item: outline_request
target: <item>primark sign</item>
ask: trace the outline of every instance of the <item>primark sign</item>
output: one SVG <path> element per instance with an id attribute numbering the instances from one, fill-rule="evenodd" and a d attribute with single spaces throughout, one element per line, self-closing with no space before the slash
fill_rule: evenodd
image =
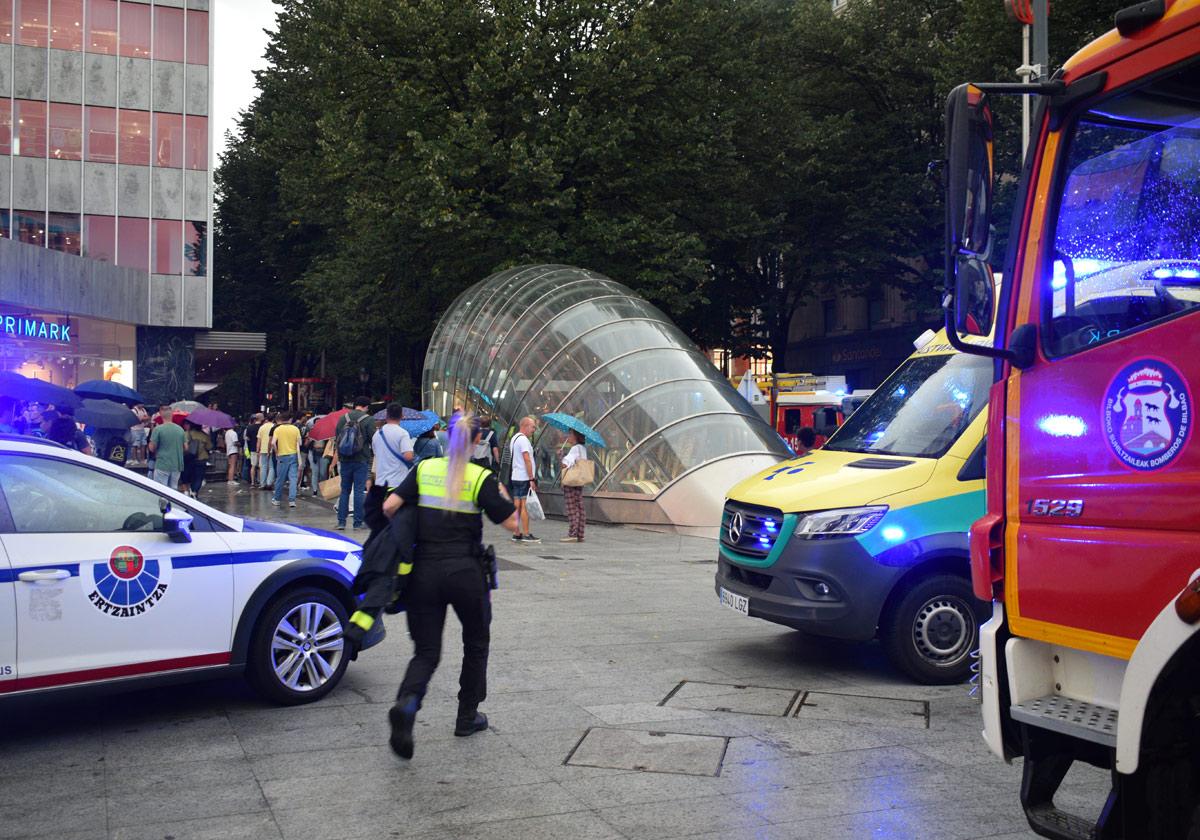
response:
<path id="1" fill-rule="evenodd" d="M 70 344 L 72 340 L 72 326 L 70 322 L 49 321 L 40 318 L 15 315 L 0 315 L 0 328 L 5 336 L 10 338 L 36 340 L 65 344 Z"/>

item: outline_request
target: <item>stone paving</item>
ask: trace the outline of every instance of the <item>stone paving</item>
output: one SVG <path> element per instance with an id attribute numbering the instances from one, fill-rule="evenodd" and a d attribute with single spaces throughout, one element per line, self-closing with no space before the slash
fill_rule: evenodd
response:
<path id="1" fill-rule="evenodd" d="M 994 760 L 979 739 L 979 709 L 962 688 L 912 686 L 890 668 L 879 647 L 818 639 L 723 610 L 712 593 L 714 541 L 625 527 L 590 525 L 586 544 L 559 544 L 566 523 L 552 520 L 535 529 L 543 544 L 516 547 L 491 530 L 505 563 L 495 604 L 488 712 L 492 729 L 465 740 L 452 735 L 460 651 L 456 620 L 448 619 L 444 659 L 417 723 L 415 758 L 403 763 L 388 751 L 386 714 L 411 647 L 400 616 L 388 618 L 388 640 L 353 663 L 338 690 L 312 707 L 280 708 L 265 705 L 236 680 L 136 692 L 91 701 L 47 701 L 30 710 L 5 711 L 0 736 L 0 837 L 133 840 L 270 839 L 295 840 L 613 838 L 1018 838 L 1030 837 L 1017 800 L 1020 768 Z M 214 483 L 203 500 L 233 512 L 332 527 L 331 507 L 305 496 L 294 511 L 272 509 L 266 493 Z M 1106 786 L 1103 774 L 1086 771 L 1068 781 L 1061 803 L 1081 813 L 1097 813 Z"/>

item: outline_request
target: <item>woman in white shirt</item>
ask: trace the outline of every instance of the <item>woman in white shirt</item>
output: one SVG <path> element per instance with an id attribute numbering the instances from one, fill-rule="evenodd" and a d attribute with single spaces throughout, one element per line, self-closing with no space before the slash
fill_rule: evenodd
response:
<path id="1" fill-rule="evenodd" d="M 230 428 L 225 431 L 224 438 L 225 448 L 227 460 L 227 484 L 234 484 L 237 474 L 239 450 L 238 446 L 239 442 L 238 434 L 235 428 Z"/>
<path id="2" fill-rule="evenodd" d="M 583 487 L 562 486 L 569 525 L 568 536 L 562 539 L 561 542 L 583 542 L 586 520 L 582 497 Z M 573 430 L 568 432 L 567 440 L 571 445 L 569 450 L 562 460 L 562 474 L 579 461 L 588 459 L 582 434 Z"/>

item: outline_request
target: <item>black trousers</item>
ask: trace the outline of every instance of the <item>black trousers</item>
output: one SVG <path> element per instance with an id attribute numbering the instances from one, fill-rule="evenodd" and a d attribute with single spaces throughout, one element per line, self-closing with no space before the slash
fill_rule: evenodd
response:
<path id="1" fill-rule="evenodd" d="M 424 696 L 428 684 L 440 661 L 447 606 L 453 608 L 462 626 L 463 658 L 458 699 L 460 716 L 471 716 L 486 697 L 486 676 L 490 639 L 491 604 L 483 573 L 477 560 L 470 556 L 431 558 L 422 556 L 415 562 L 411 580 L 405 591 L 408 627 L 415 649 L 398 693 Z"/>

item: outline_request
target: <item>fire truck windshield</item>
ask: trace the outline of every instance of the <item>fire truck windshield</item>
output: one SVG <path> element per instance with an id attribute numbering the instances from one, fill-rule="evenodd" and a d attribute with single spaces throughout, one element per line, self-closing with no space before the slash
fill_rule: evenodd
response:
<path id="1" fill-rule="evenodd" d="M 1096 106 L 1073 126 L 1057 210 L 1052 270 L 1047 271 L 1043 295 L 1046 349 L 1051 356 L 1069 354 L 1112 339 L 1134 329 L 1200 306 L 1200 72 L 1194 66 Z"/>
<path id="2" fill-rule="evenodd" d="M 823 449 L 830 450 L 929 458 L 940 458 L 986 405 L 993 374 L 993 364 L 988 358 L 959 354 L 922 356 L 908 360 L 857 410 L 833 436 Z"/>

